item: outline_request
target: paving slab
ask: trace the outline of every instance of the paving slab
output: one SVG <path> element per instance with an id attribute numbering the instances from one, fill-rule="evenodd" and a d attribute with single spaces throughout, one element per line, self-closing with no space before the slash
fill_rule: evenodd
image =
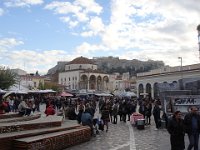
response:
<path id="1" fill-rule="evenodd" d="M 129 122 L 123 123 L 125 122 L 120 122 L 117 124 L 109 124 L 109 130 L 106 134 L 105 130 L 99 133 L 101 134 L 94 137 L 89 141 L 88 142 L 65 149 L 66 150 L 89 150 L 87 149 L 94 150 L 169 150 L 170 148 L 170 136 L 166 129 L 163 129 L 155 130 L 155 125 L 153 121 L 152 120 L 152 125 L 147 126 L 146 125 L 144 130 L 139 130 L 135 127 L 133 127 Z M 188 143 L 188 138 L 186 134 L 185 137 L 185 145 L 187 149 Z M 199 144 L 200 146 L 200 141 Z"/>

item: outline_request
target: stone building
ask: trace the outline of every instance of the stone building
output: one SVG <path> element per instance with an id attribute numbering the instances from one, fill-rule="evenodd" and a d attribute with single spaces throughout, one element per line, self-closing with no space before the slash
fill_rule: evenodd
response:
<path id="1" fill-rule="evenodd" d="M 179 87 L 180 90 L 184 90 L 180 88 L 183 86 L 186 90 L 186 87 L 187 89 L 192 88 L 188 85 L 192 82 L 195 82 L 199 80 L 200 74 L 200 64 L 191 64 L 193 65 L 181 66 L 172 67 L 166 66 L 164 67 L 159 69 L 151 70 L 148 72 L 139 73 L 138 72 L 136 81 L 137 83 L 137 97 L 141 97 L 142 96 L 147 95 L 153 99 L 159 97 L 159 91 L 161 90 L 160 88 L 171 90 L 176 89 L 176 87 Z M 157 86 L 162 83 L 162 87 Z M 195 90 L 200 90 L 196 87 L 197 89 Z M 187 86 L 189 86 L 189 88 L 187 88 Z"/>
<path id="2" fill-rule="evenodd" d="M 65 65 L 65 71 L 60 73 L 59 72 L 58 82 L 59 84 L 64 85 L 66 89 L 72 90 L 76 90 L 95 91 L 108 91 L 109 75 L 99 70 L 98 69 L 96 64 L 91 60 L 87 58 L 81 56 L 81 57 L 76 58 Z"/>

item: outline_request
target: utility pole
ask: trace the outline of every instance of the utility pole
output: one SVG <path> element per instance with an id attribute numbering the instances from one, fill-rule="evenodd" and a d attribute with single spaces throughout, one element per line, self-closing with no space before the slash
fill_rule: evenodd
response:
<path id="1" fill-rule="evenodd" d="M 200 59 L 200 23 L 197 27 L 198 35 L 198 39 L 199 51 L 199 61 Z"/>
<path id="2" fill-rule="evenodd" d="M 180 81 L 181 85 L 180 87 L 182 91 L 183 89 L 183 70 L 182 61 L 182 57 L 179 57 L 177 58 L 181 60 L 180 72 L 181 74 L 181 83 Z"/>

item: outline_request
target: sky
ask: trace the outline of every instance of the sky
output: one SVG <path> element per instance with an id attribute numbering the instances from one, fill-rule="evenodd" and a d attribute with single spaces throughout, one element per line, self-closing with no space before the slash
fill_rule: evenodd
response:
<path id="1" fill-rule="evenodd" d="M 0 66 L 5 66 L 11 68 L 19 68 L 33 74 L 37 71 L 41 74 L 46 74 L 48 70 L 56 65 L 58 61 L 70 61 L 77 57 L 83 56 L 88 58 L 99 57 L 104 57 L 111 56 L 129 60 L 136 59 L 144 61 L 151 60 L 156 60 L 163 61 L 165 65 L 176 66 L 180 66 L 181 60 L 177 57 L 182 57 L 182 65 L 187 65 L 199 63 L 198 39 L 197 34 L 197 27 L 200 23 L 200 0 L 56 0 L 0 0 Z"/>

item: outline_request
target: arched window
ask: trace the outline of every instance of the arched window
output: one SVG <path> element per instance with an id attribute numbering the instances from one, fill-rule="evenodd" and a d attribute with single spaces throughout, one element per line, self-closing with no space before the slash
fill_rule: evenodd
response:
<path id="1" fill-rule="evenodd" d="M 63 79 L 61 77 L 61 84 L 63 84 Z"/>

